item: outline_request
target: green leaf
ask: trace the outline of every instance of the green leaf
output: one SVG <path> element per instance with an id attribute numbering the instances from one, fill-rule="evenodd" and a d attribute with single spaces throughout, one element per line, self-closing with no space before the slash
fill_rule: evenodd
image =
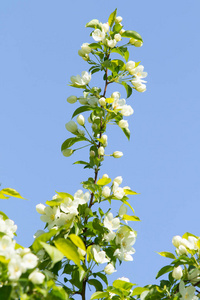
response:
<path id="1" fill-rule="evenodd" d="M 88 162 L 82 161 L 77 161 L 72 164 L 79 164 L 88 165 Z"/>
<path id="2" fill-rule="evenodd" d="M 133 296 L 140 295 L 142 292 L 150 290 L 147 288 L 141 287 L 137 287 L 134 289 L 133 290 L 131 295 Z"/>
<path id="3" fill-rule="evenodd" d="M 64 200 L 63 198 L 57 198 L 54 200 L 50 200 L 46 201 L 46 204 L 52 207 L 54 206 L 58 206 L 65 201 Z"/>
<path id="4" fill-rule="evenodd" d="M 108 23 L 111 28 L 114 23 L 117 15 L 117 9 L 115 9 L 110 15 L 108 19 Z"/>
<path id="5" fill-rule="evenodd" d="M 110 296 L 109 295 L 109 292 L 103 292 L 100 291 L 93 293 L 90 299 L 90 300 L 99 299 L 106 297 Z"/>
<path id="6" fill-rule="evenodd" d="M 181 237 L 187 239 L 188 241 L 188 237 L 191 236 L 192 236 L 198 239 L 198 237 L 188 232 L 187 232 Z"/>
<path id="7" fill-rule="evenodd" d="M 124 189 L 125 194 L 128 195 L 137 195 L 140 194 L 136 192 L 129 189 Z"/>
<path id="8" fill-rule="evenodd" d="M 97 183 L 99 185 L 103 186 L 108 184 L 112 181 L 111 178 L 102 178 L 98 180 Z"/>
<path id="9" fill-rule="evenodd" d="M 135 31 L 129 30 L 126 31 L 122 33 L 122 37 L 131 38 L 132 38 L 143 41 L 141 35 Z"/>
<path id="10" fill-rule="evenodd" d="M 2 188 L 1 193 L 3 193 L 5 195 L 7 195 L 11 197 L 14 197 L 23 199 L 27 200 L 21 196 L 15 189 L 7 188 L 3 189 Z"/>
<path id="11" fill-rule="evenodd" d="M 42 249 L 41 241 L 42 242 L 46 242 L 50 240 L 57 232 L 59 230 L 53 229 L 50 230 L 50 231 L 41 235 L 35 239 L 32 245 L 33 250 L 37 253 L 40 249 Z"/>
<path id="12" fill-rule="evenodd" d="M 172 259 L 176 259 L 175 255 L 169 252 L 157 252 L 158 254 L 164 257 L 171 258 Z"/>
<path id="13" fill-rule="evenodd" d="M 65 291 L 61 286 L 56 286 L 54 285 L 51 290 L 50 295 L 50 299 L 48 296 L 48 300 L 67 300 L 69 299 L 68 295 Z"/>
<path id="14" fill-rule="evenodd" d="M 74 234 L 70 234 L 69 237 L 74 244 L 78 247 L 85 251 L 86 251 L 86 248 L 84 243 L 80 237 Z"/>
<path id="15" fill-rule="evenodd" d="M 75 110 L 72 116 L 73 119 L 76 115 L 77 115 L 83 112 L 88 111 L 93 109 L 89 106 L 81 106 Z"/>
<path id="16" fill-rule="evenodd" d="M 53 267 L 57 262 L 62 260 L 64 256 L 62 252 L 61 252 L 55 247 L 43 242 L 39 242 L 46 251 L 51 258 L 52 260 L 52 266 L 50 267 Z"/>
<path id="17" fill-rule="evenodd" d="M 10 219 L 8 217 L 4 212 L 0 211 L 0 215 L 4 216 L 3 217 L 3 220 Z"/>
<path id="18" fill-rule="evenodd" d="M 119 33 L 123 26 L 118 23 L 114 25 L 113 28 L 113 32 L 118 33 Z"/>
<path id="19" fill-rule="evenodd" d="M 159 271 L 156 276 L 156 279 L 165 274 L 173 270 L 174 268 L 174 267 L 170 265 L 166 265 L 168 266 L 165 266 L 159 270 Z"/>
<path id="20" fill-rule="evenodd" d="M 114 102 L 114 98 L 107 98 L 105 99 L 108 104 L 110 104 Z"/>
<path id="21" fill-rule="evenodd" d="M 126 128 L 122 128 L 122 130 L 128 139 L 129 141 L 130 139 L 130 130 Z"/>
<path id="22" fill-rule="evenodd" d="M 131 216 L 126 214 L 123 215 L 123 220 L 132 221 L 142 221 L 138 218 L 140 217 L 135 216 Z"/>
<path id="23" fill-rule="evenodd" d="M 92 43 L 88 45 L 90 48 L 95 49 L 102 49 L 102 46 L 98 43 Z"/>
<path id="24" fill-rule="evenodd" d="M 98 25 L 99 25 L 99 21 L 100 20 L 94 19 L 92 20 L 85 25 L 85 27 L 89 27 L 94 28 Z"/>
<path id="25" fill-rule="evenodd" d="M 90 262 L 93 257 L 92 250 L 91 252 L 92 248 L 92 245 L 91 245 L 87 247 L 87 252 L 86 250 L 87 256 L 87 261 Z"/>
<path id="26" fill-rule="evenodd" d="M 64 141 L 61 147 L 61 151 L 62 151 L 70 147 L 77 142 L 84 141 L 86 141 L 86 138 L 84 137 L 73 137 L 75 138 L 70 138 Z"/>
<path id="27" fill-rule="evenodd" d="M 128 201 L 124 200 L 122 200 L 123 203 L 130 207 L 130 208 L 133 212 L 134 213 L 135 212 L 131 205 L 130 205 Z"/>
<path id="28" fill-rule="evenodd" d="M 77 249 L 72 242 L 68 239 L 67 240 L 63 238 L 60 238 L 55 241 L 54 242 L 55 245 L 57 249 L 61 251 L 66 257 L 67 259 L 71 260 L 77 265 L 80 267 L 81 267 L 80 261 L 80 257 L 78 253 Z"/>
<path id="29" fill-rule="evenodd" d="M 73 196 L 71 194 L 63 192 L 57 192 L 56 190 L 56 192 L 60 197 L 64 199 L 64 198 L 68 197 L 73 200 Z"/>
<path id="30" fill-rule="evenodd" d="M 0 199 L 9 199 L 9 197 L 5 196 L 2 192 L 1 190 L 0 193 Z"/>
<path id="31" fill-rule="evenodd" d="M 121 280 L 118 280 L 118 279 L 113 282 L 113 287 L 118 289 L 123 290 L 129 291 L 135 284 Z"/>
<path id="32" fill-rule="evenodd" d="M 126 47 L 122 47 L 124 46 L 120 47 L 117 47 L 112 49 L 111 52 L 116 53 L 117 53 L 123 57 L 127 62 L 129 57 L 129 52 Z"/>
<path id="33" fill-rule="evenodd" d="M 89 282 L 88 283 L 89 285 L 93 285 L 95 287 L 96 291 L 103 291 L 103 287 L 101 283 L 102 282 L 100 282 L 96 279 L 91 279 L 87 281 Z"/>
<path id="34" fill-rule="evenodd" d="M 5 300 L 10 300 L 10 297 L 12 289 L 11 285 L 7 285 L 9 286 L 2 286 L 0 289 L 0 299 Z"/>
<path id="35" fill-rule="evenodd" d="M 129 98 L 131 96 L 133 88 L 132 90 L 132 87 L 125 82 L 124 83 L 123 81 L 119 83 L 124 86 L 126 90 L 127 94 L 127 98 Z"/>

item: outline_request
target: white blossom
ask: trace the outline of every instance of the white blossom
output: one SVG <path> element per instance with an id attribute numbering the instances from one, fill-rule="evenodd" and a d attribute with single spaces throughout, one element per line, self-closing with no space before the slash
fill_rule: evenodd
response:
<path id="1" fill-rule="evenodd" d="M 101 97 L 99 100 L 99 104 L 102 106 L 106 106 L 106 101 L 104 97 Z"/>
<path id="2" fill-rule="evenodd" d="M 91 49 L 92 50 L 89 46 L 89 43 L 83 43 L 81 47 L 82 51 L 85 53 L 83 54 L 87 54 L 91 53 Z"/>
<path id="3" fill-rule="evenodd" d="M 118 126 L 123 129 L 123 128 L 128 129 L 129 125 L 127 120 L 121 120 L 118 122 Z"/>
<path id="4" fill-rule="evenodd" d="M 44 204 L 40 203 L 41 204 L 37 204 L 36 207 L 36 211 L 40 214 L 45 214 L 44 210 L 46 207 Z"/>
<path id="5" fill-rule="evenodd" d="M 117 151 L 113 152 L 112 156 L 115 158 L 121 158 L 123 155 L 124 154 L 120 151 Z"/>
<path id="6" fill-rule="evenodd" d="M 85 120 L 84 116 L 80 114 L 80 115 L 77 116 L 77 122 L 80 126 L 84 126 L 85 122 Z"/>
<path id="7" fill-rule="evenodd" d="M 94 256 L 94 260 L 98 263 L 102 264 L 110 261 L 109 260 L 109 259 L 106 258 L 106 254 L 105 251 L 101 250 L 100 252 L 100 247 L 97 245 L 93 245 L 92 247 L 92 251 Z"/>
<path id="8" fill-rule="evenodd" d="M 35 270 L 31 273 L 30 274 L 28 278 L 33 284 L 42 284 L 45 278 L 45 275 L 37 270 Z"/>
<path id="9" fill-rule="evenodd" d="M 112 263 L 110 263 L 104 268 L 104 272 L 109 275 L 110 275 L 118 270 L 115 270 L 115 269 Z"/>
<path id="10" fill-rule="evenodd" d="M 115 39 L 111 40 L 113 39 L 110 40 L 106 39 L 106 40 L 108 47 L 113 48 L 116 46 L 117 42 Z"/>
<path id="11" fill-rule="evenodd" d="M 111 192 L 110 188 L 108 186 L 104 186 L 102 190 L 102 195 L 106 198 L 110 196 Z"/>
<path id="12" fill-rule="evenodd" d="M 74 195 L 74 201 L 77 201 L 78 205 L 86 204 L 89 200 L 90 198 L 90 194 L 91 193 L 87 192 L 84 194 L 82 190 L 78 190 Z"/>
<path id="13" fill-rule="evenodd" d="M 173 269 L 172 276 L 174 279 L 179 280 L 183 275 L 183 271 L 181 267 L 182 266 L 177 266 L 179 267 L 176 267 Z"/>
<path id="14" fill-rule="evenodd" d="M 104 227 L 105 227 L 111 231 L 118 229 L 120 226 L 120 219 L 116 217 L 117 218 L 113 218 L 113 214 L 110 212 L 105 216 L 104 223 Z"/>
<path id="15" fill-rule="evenodd" d="M 120 187 L 119 186 L 116 182 L 113 182 L 113 186 L 112 189 L 114 196 L 118 199 L 122 199 L 125 195 L 124 189 Z"/>
<path id="16" fill-rule="evenodd" d="M 86 85 L 90 82 L 91 78 L 91 74 L 85 71 L 84 70 L 81 74 L 81 76 L 79 75 L 75 76 L 71 76 L 71 79 L 70 77 L 72 84 L 83 86 Z"/>
<path id="17" fill-rule="evenodd" d="M 76 133 L 78 128 L 76 123 L 75 122 L 71 120 L 70 122 L 69 120 L 69 122 L 65 124 L 65 126 L 68 131 L 72 133 Z"/>
<path id="18" fill-rule="evenodd" d="M 121 41 L 122 38 L 120 34 L 118 34 L 120 33 L 116 34 L 115 33 L 114 38 L 116 41 L 117 42 Z"/>
<path id="19" fill-rule="evenodd" d="M 98 148 L 98 155 L 103 156 L 104 154 L 104 147 L 102 146 Z"/>
<path id="20" fill-rule="evenodd" d="M 113 184 L 114 182 L 117 183 L 119 186 L 121 184 L 123 180 L 122 176 L 118 176 L 113 180 Z"/>
<path id="21" fill-rule="evenodd" d="M 40 218 L 42 221 L 48 223 L 48 229 L 51 229 L 55 224 L 56 219 L 59 218 L 60 214 L 60 210 L 59 207 L 53 206 L 55 207 L 51 207 L 47 206 L 44 210 L 45 214 L 43 214 Z"/>
<path id="22" fill-rule="evenodd" d="M 105 33 L 103 29 L 102 31 L 99 29 L 95 29 L 92 34 L 93 39 L 98 42 L 103 41 L 105 37 Z"/>

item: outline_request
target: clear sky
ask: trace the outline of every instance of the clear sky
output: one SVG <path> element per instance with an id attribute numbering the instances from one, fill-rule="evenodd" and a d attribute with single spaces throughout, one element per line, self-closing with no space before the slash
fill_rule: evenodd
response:
<path id="1" fill-rule="evenodd" d="M 200 235 L 199 225 L 200 167 L 199 155 L 200 141 L 199 135 L 200 121 L 199 73 L 200 65 L 200 38 L 199 34 L 200 22 L 199 14 L 200 8 L 200 0 L 136 1 L 98 1 L 36 0 L 32 1 L 22 0 L 2 0 L 0 4 L 0 102 L 1 106 L 0 129 L 0 181 L 2 188 L 13 187 L 29 200 L 12 199 L 8 201 L 1 200 L 0 208 L 18 225 L 18 243 L 28 247 L 32 242 L 34 233 L 39 229 L 43 229 L 43 225 L 35 209 L 36 204 L 50 200 L 57 190 L 74 194 L 80 187 L 80 182 L 93 174 L 78 165 L 73 166 L 72 162 L 83 158 L 80 151 L 70 158 L 63 157 L 60 151 L 61 143 L 71 135 L 65 130 L 65 123 L 69 121 L 76 106 L 67 103 L 66 98 L 75 93 L 80 96 L 80 91 L 67 86 L 72 75 L 76 75 L 89 68 L 87 64 L 76 54 L 82 43 L 91 41 L 90 30 L 84 25 L 94 17 L 105 23 L 110 13 L 117 7 L 125 29 L 137 30 L 142 36 L 145 44 L 140 48 L 131 48 L 130 60 L 141 61 L 148 73 L 147 91 L 143 93 L 134 92 L 129 101 L 135 112 L 129 119 L 131 134 L 130 143 L 117 129 L 110 131 L 108 152 L 119 150 L 124 152 L 124 156 L 118 160 L 106 158 L 101 174 L 108 173 L 112 179 L 119 175 L 123 176 L 123 183 L 141 194 L 133 197 L 130 201 L 142 222 L 132 223 L 133 228 L 138 231 L 138 238 L 135 246 L 136 252 L 133 263 L 124 262 L 115 274 L 111 275 L 111 280 L 123 276 L 129 277 L 131 281 L 142 285 L 153 283 L 157 271 L 170 260 L 162 258 L 154 251 L 174 251 L 171 240 L 174 235 L 181 235 L 187 231 Z M 88 153 L 83 152 L 86 159 Z M 125 93 L 120 89 L 124 98 Z"/>

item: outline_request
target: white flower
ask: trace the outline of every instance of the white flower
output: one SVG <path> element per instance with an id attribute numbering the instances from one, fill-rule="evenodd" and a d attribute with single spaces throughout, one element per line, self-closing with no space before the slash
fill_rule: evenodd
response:
<path id="1" fill-rule="evenodd" d="M 92 34 L 93 39 L 98 42 L 103 41 L 105 37 L 105 33 L 103 29 L 102 31 L 99 29 L 95 29 Z"/>
<path id="2" fill-rule="evenodd" d="M 84 194 L 82 190 L 78 190 L 74 195 L 74 201 L 77 201 L 78 205 L 80 205 L 84 204 L 88 202 L 90 198 L 90 194 L 91 193 L 87 192 Z"/>
<path id="3" fill-rule="evenodd" d="M 73 104 L 77 101 L 77 97 L 72 95 L 73 96 L 69 96 L 67 99 L 67 102 L 71 104 Z"/>
<path id="4" fill-rule="evenodd" d="M 120 226 L 120 219 L 118 218 L 113 218 L 113 214 L 110 212 L 105 216 L 104 223 L 104 227 L 105 227 L 111 231 L 114 230 L 118 229 Z"/>
<path id="5" fill-rule="evenodd" d="M 135 243 L 136 239 L 136 236 L 134 232 L 130 228 L 125 225 L 125 226 L 120 227 L 120 228 L 117 232 L 116 240 L 116 244 L 118 244 L 122 246 L 128 250 L 129 250 L 131 246 Z"/>
<path id="6" fill-rule="evenodd" d="M 14 236 L 14 232 L 15 233 L 17 229 L 17 225 L 15 225 L 13 220 L 9 219 L 3 220 L 3 216 L 1 214 L 0 217 L 0 232 L 2 232 L 9 236 L 11 238 L 15 237 Z"/>
<path id="7" fill-rule="evenodd" d="M 115 269 L 112 263 L 110 263 L 104 268 L 104 272 L 109 275 L 110 275 L 118 270 L 115 270 Z"/>
<path id="8" fill-rule="evenodd" d="M 101 250 L 103 251 L 100 251 L 100 247 L 97 245 L 93 245 L 92 247 L 92 251 L 94 256 L 94 260 L 98 263 L 102 264 L 110 261 L 109 260 L 109 259 L 106 258 L 106 254 L 105 251 Z"/>
<path id="9" fill-rule="evenodd" d="M 103 148 L 102 146 L 98 148 L 98 155 L 103 156 L 104 154 L 104 146 Z"/>
<path id="10" fill-rule="evenodd" d="M 79 114 L 77 118 L 77 122 L 80 126 L 84 126 L 85 122 L 85 120 L 84 116 L 80 114 L 80 116 Z"/>
<path id="11" fill-rule="evenodd" d="M 173 237 L 172 240 L 172 244 L 177 248 L 180 246 L 182 238 L 180 238 L 182 237 L 177 235 Z"/>
<path id="12" fill-rule="evenodd" d="M 22 259 L 22 265 L 24 269 L 25 272 L 28 268 L 29 269 L 35 268 L 38 262 L 38 260 L 37 256 L 31 253 L 28 253 L 24 255 Z"/>
<path id="13" fill-rule="evenodd" d="M 111 40 L 106 39 L 106 40 L 108 47 L 113 48 L 116 46 L 117 42 L 115 39 Z"/>
<path id="14" fill-rule="evenodd" d="M 103 31 L 106 33 L 109 31 L 109 24 L 107 23 L 102 23 L 104 24 L 101 23 L 100 25 Z"/>
<path id="15" fill-rule="evenodd" d="M 200 281 L 200 270 L 196 268 L 194 269 L 193 269 L 189 272 L 188 277 L 188 279 L 192 282 L 190 283 L 195 284 Z"/>
<path id="16" fill-rule="evenodd" d="M 89 46 L 89 43 L 83 43 L 81 47 L 82 51 L 85 53 L 83 54 L 87 54 L 91 53 L 91 49 L 92 50 Z"/>
<path id="17" fill-rule="evenodd" d="M 8 266 L 9 279 L 12 280 L 18 280 L 21 275 L 23 271 L 23 267 L 21 261 L 21 259 L 19 255 L 17 255 L 9 261 Z"/>
<path id="18" fill-rule="evenodd" d="M 115 100 L 119 100 L 121 95 L 119 92 L 113 92 L 111 96 L 111 98 L 114 98 Z"/>
<path id="19" fill-rule="evenodd" d="M 64 203 L 61 203 L 60 207 L 62 211 L 68 214 L 78 215 L 76 214 L 78 214 L 78 210 L 77 210 L 79 202 L 75 200 L 74 201 L 71 199 L 67 197 L 64 199 Z"/>
<path id="20" fill-rule="evenodd" d="M 59 207 L 53 206 L 55 207 L 49 207 L 49 206 L 44 209 L 45 214 L 43 214 L 40 218 L 43 222 L 48 223 L 48 229 L 51 229 L 55 224 L 56 219 L 59 218 L 60 214 L 60 210 Z"/>
<path id="21" fill-rule="evenodd" d="M 114 38 L 116 41 L 117 42 L 121 41 L 121 39 L 122 39 L 120 34 L 118 34 L 120 33 L 116 34 L 115 33 Z"/>
<path id="22" fill-rule="evenodd" d="M 193 250 L 197 250 L 198 249 L 197 244 L 197 240 L 198 242 L 197 238 L 193 237 L 194 236 L 189 236 L 188 239 L 189 243 L 191 244 L 190 249 Z"/>
<path id="23" fill-rule="evenodd" d="M 113 182 L 113 186 L 112 188 L 114 196 L 118 199 L 122 199 L 125 195 L 124 189 L 120 187 L 119 186 L 116 182 Z"/>
<path id="24" fill-rule="evenodd" d="M 15 253 L 15 241 L 12 240 L 10 236 L 4 235 L 0 240 L 0 256 L 4 256 L 6 259 L 10 259 Z"/>
<path id="25" fill-rule="evenodd" d="M 196 288 L 193 286 L 189 286 L 185 288 L 184 282 L 181 279 L 179 286 L 179 291 L 182 297 L 181 296 L 180 300 L 188 299 L 186 300 L 196 300 L 196 299 L 198 300 L 198 297 L 195 296 L 195 292 Z"/>
<path id="26" fill-rule="evenodd" d="M 106 134 L 104 134 L 104 136 L 103 134 L 101 138 L 103 141 L 103 146 L 106 147 L 107 145 L 107 140 L 108 138 Z"/>
<path id="27" fill-rule="evenodd" d="M 133 75 L 132 72 L 135 72 L 133 71 L 135 68 L 135 62 L 133 61 L 128 61 L 126 64 L 126 69 L 129 73 Z"/>
<path id="28" fill-rule="evenodd" d="M 185 246 L 181 245 L 176 249 L 177 254 L 179 255 L 183 255 L 183 254 L 187 255 L 188 252 Z"/>
<path id="29" fill-rule="evenodd" d="M 139 92 L 145 92 L 146 90 L 146 85 L 144 84 L 142 84 L 134 88 Z"/>
<path id="30" fill-rule="evenodd" d="M 109 231 L 109 233 L 105 234 L 104 235 L 104 239 L 108 242 L 109 242 L 115 238 L 116 234 L 114 231 Z"/>
<path id="31" fill-rule="evenodd" d="M 113 92 L 112 96 L 114 94 L 114 99 L 115 99 L 113 103 L 112 102 L 112 106 L 114 110 L 117 109 L 121 110 L 122 115 L 125 116 L 130 116 L 134 112 L 131 106 L 130 105 L 126 105 L 126 103 L 125 99 L 119 99 L 120 94 L 118 93 L 115 94 Z"/>
<path id="32" fill-rule="evenodd" d="M 118 126 L 123 129 L 123 128 L 128 129 L 129 125 L 127 120 L 121 120 L 118 122 Z"/>
<path id="33" fill-rule="evenodd" d="M 111 155 L 115 158 L 119 158 L 123 156 L 123 153 L 120 151 L 116 151 Z"/>
<path id="34" fill-rule="evenodd" d="M 44 210 L 46 206 L 44 204 L 40 203 L 41 204 L 37 204 L 36 207 L 36 211 L 40 214 L 45 214 Z"/>
<path id="35" fill-rule="evenodd" d="M 102 178 L 109 178 L 109 175 L 107 174 L 103 174 Z"/>
<path id="36" fill-rule="evenodd" d="M 117 16 L 115 19 L 115 23 L 122 23 L 120 22 L 124 19 L 120 16 Z"/>
<path id="37" fill-rule="evenodd" d="M 118 259 L 122 261 L 122 260 L 125 261 L 133 261 L 132 253 L 133 255 L 135 252 L 135 251 L 132 247 L 128 252 L 128 250 L 123 248 L 122 246 L 119 250 L 119 248 L 115 250 L 114 255 L 115 257 L 116 255 Z"/>
<path id="38" fill-rule="evenodd" d="M 130 281 L 129 279 L 125 277 L 121 277 L 121 278 L 116 279 L 119 280 L 127 282 L 131 282 Z"/>
<path id="39" fill-rule="evenodd" d="M 45 275 L 38 271 L 39 270 L 35 270 L 29 275 L 28 279 L 34 284 L 42 284 L 45 278 Z"/>
<path id="40" fill-rule="evenodd" d="M 91 74 L 85 71 L 84 71 L 80 74 L 83 76 L 77 75 L 78 76 L 73 76 L 70 78 L 72 83 L 73 84 L 82 86 L 86 85 L 90 82 L 91 78 Z"/>
<path id="41" fill-rule="evenodd" d="M 130 105 L 124 105 L 121 109 L 121 114 L 124 116 L 129 116 L 133 114 L 134 112 L 134 111 Z"/>
<path id="42" fill-rule="evenodd" d="M 110 188 L 108 186 L 104 186 L 102 190 L 102 195 L 106 198 L 110 196 L 111 192 Z"/>
<path id="43" fill-rule="evenodd" d="M 101 106 L 105 106 L 106 105 L 106 101 L 104 97 L 102 97 L 99 99 L 99 103 Z"/>
<path id="44" fill-rule="evenodd" d="M 75 122 L 71 120 L 70 122 L 69 120 L 69 122 L 65 124 L 66 129 L 70 132 L 73 133 L 77 132 L 77 130 L 78 128 L 76 123 Z"/>
<path id="45" fill-rule="evenodd" d="M 133 75 L 137 78 L 141 78 L 139 79 L 143 78 L 146 78 L 147 76 L 147 72 L 143 72 L 144 68 L 144 66 L 142 65 L 140 65 L 136 67 L 133 71 L 132 75 Z"/>
<path id="46" fill-rule="evenodd" d="M 175 267 L 172 273 L 172 277 L 177 280 L 179 280 L 183 275 L 183 271 L 181 267 L 182 266 L 177 266 L 179 267 Z"/>
<path id="47" fill-rule="evenodd" d="M 117 183 L 119 186 L 121 184 L 123 180 L 122 176 L 118 176 L 113 180 L 113 184 L 114 182 Z"/>
<path id="48" fill-rule="evenodd" d="M 75 215 L 74 213 L 70 213 L 66 214 L 67 213 L 61 213 L 58 219 L 57 220 L 56 218 L 55 225 L 59 227 L 67 224 L 73 219 Z M 73 223 L 71 223 L 71 228 L 73 225 Z"/>

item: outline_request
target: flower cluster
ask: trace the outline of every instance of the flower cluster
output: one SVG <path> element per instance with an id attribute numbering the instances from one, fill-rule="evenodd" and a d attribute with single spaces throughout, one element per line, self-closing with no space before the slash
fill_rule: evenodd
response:
<path id="1" fill-rule="evenodd" d="M 42 273 L 35 269 L 38 263 L 38 257 L 32 253 L 30 249 L 21 247 L 17 245 L 15 240 L 13 240 L 13 237 L 17 228 L 13 221 L 9 219 L 4 220 L 2 215 L 0 215 L 0 231 L 2 234 L 0 240 L 0 256 L 5 259 L 0 261 L 3 262 L 4 268 L 4 272 L 0 275 L 1 281 L 10 281 L 15 282 L 25 273 L 30 270 L 34 270 L 29 274 L 28 279 L 35 284 L 39 284 L 43 283 L 45 277 Z"/>

